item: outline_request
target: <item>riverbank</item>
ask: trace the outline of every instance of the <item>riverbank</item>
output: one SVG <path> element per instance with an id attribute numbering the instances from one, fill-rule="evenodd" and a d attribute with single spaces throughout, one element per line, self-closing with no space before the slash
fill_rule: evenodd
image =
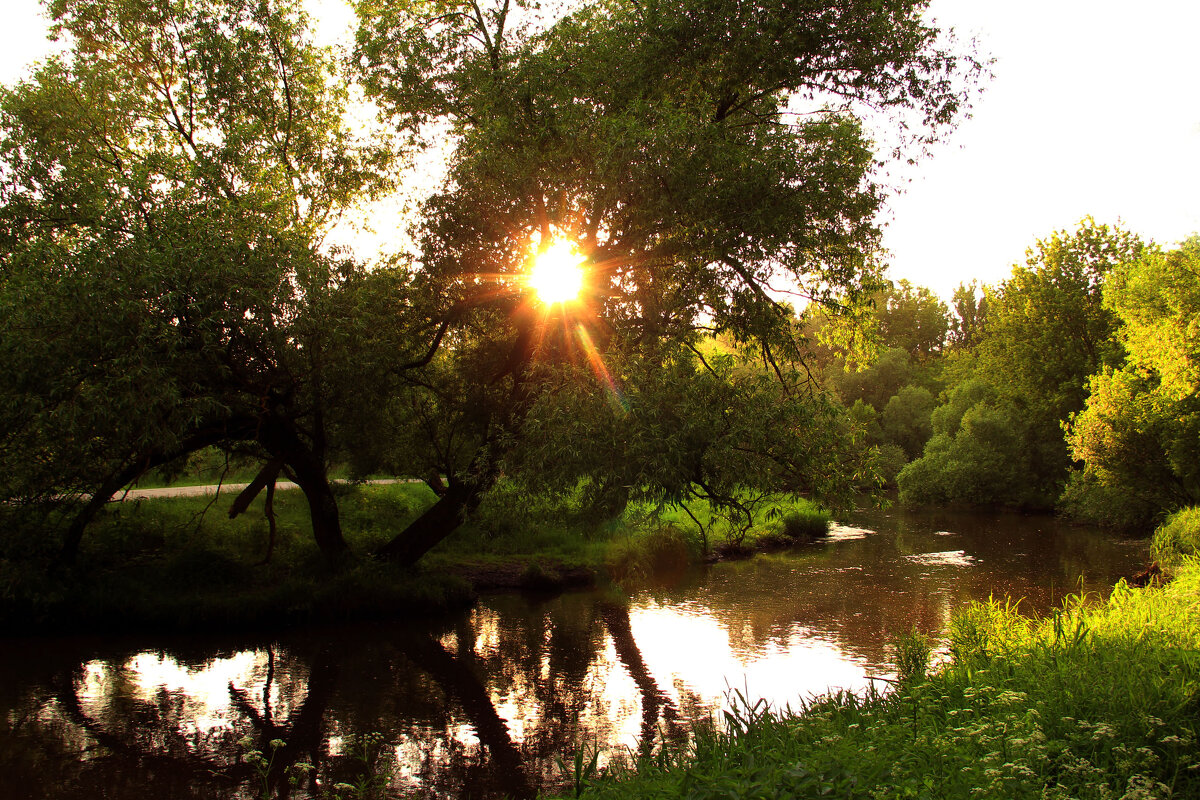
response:
<path id="1" fill-rule="evenodd" d="M 522 590 L 549 592 L 599 583 L 635 581 L 647 575 L 721 556 L 736 557 L 825 532 L 830 516 L 803 501 L 768 503 L 744 535 L 729 538 L 700 508 L 665 510 L 631 507 L 617 519 L 604 519 L 571 498 L 531 498 L 515 492 L 497 492 L 464 527 L 427 555 L 418 568 L 400 568 L 368 556 L 436 500 L 432 492 L 421 483 L 337 486 L 343 529 L 355 557 L 335 571 L 325 564 L 311 539 L 305 500 L 299 492 L 277 492 L 274 501 L 276 524 L 273 536 L 260 501 L 242 516 L 230 521 L 226 513 L 235 493 L 178 497 L 147 497 L 108 506 L 85 537 L 77 567 L 51 570 L 57 539 L 38 529 L 36 521 L 0 532 L 0 632 L 10 634 L 115 631 L 270 630 L 306 624 L 435 615 L 466 607 L 482 592 Z M 692 517 L 706 525 L 707 537 L 700 534 Z"/>
<path id="2" fill-rule="evenodd" d="M 893 693 L 865 697 L 841 695 L 818 700 L 794 713 L 781 714 L 743 704 L 720 725 L 700 732 L 691 746 L 599 775 L 583 775 L 577 785 L 585 798 L 689 797 L 990 798 L 1160 798 L 1200 796 L 1200 748 L 1196 745 L 1200 704 L 1200 562 L 1194 559 L 1200 536 L 1195 510 L 1178 514 L 1156 534 L 1155 553 L 1174 580 L 1140 589 L 1121 583 L 1105 602 L 1078 597 L 1047 618 L 1031 621 L 1007 602 L 976 603 L 952 622 L 949 662 L 926 672 L 927 649 L 916 636 L 897 641 L 901 678 Z"/>

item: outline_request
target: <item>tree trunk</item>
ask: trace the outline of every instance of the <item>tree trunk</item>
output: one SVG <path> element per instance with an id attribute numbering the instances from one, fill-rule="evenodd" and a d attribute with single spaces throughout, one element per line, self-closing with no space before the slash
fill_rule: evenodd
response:
<path id="1" fill-rule="evenodd" d="M 293 462 L 288 462 L 295 474 L 297 484 L 304 493 L 309 505 L 312 528 L 315 541 L 327 561 L 337 563 L 350 551 L 340 528 L 340 519 L 335 496 L 323 465 L 319 468 L 305 467 Z"/>
<path id="2" fill-rule="evenodd" d="M 348 554 L 349 548 L 343 536 L 336 501 L 323 459 L 313 448 L 305 444 L 291 427 L 279 421 L 263 423 L 260 434 L 260 440 L 265 448 L 276 458 L 282 461 L 291 469 L 295 482 L 303 492 L 308 502 L 313 533 L 317 545 L 328 562 L 335 564 Z"/>
<path id="3" fill-rule="evenodd" d="M 64 536 L 63 543 L 56 564 L 66 566 L 73 566 L 76 561 L 83 534 L 86 527 L 115 493 L 136 478 L 143 470 L 139 467 L 128 467 L 109 478 L 99 487 L 71 522 Z"/>
<path id="4" fill-rule="evenodd" d="M 434 504 L 396 536 L 376 551 L 377 556 L 407 566 L 414 564 L 427 552 L 443 540 L 461 525 L 468 513 L 477 507 L 485 488 L 475 483 L 463 483 L 453 482 Z"/>

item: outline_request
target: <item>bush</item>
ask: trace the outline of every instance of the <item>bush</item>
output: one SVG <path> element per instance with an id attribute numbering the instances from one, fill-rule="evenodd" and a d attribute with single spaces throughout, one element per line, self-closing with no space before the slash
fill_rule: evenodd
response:
<path id="1" fill-rule="evenodd" d="M 1132 532 L 1149 530 L 1160 509 L 1119 486 L 1108 486 L 1100 482 L 1093 473 L 1086 469 L 1072 472 L 1057 505 L 1058 511 L 1072 520 L 1111 527 Z"/>
<path id="2" fill-rule="evenodd" d="M 610 541 L 605 556 L 605 566 L 616 580 L 643 580 L 650 575 L 673 569 L 682 569 L 699 558 L 701 547 L 696 538 L 677 525 L 670 523 L 664 523 L 648 530 L 636 531 Z"/>
<path id="3" fill-rule="evenodd" d="M 794 509 L 785 513 L 782 519 L 782 531 L 785 536 L 791 539 L 807 539 L 825 537 L 828 533 L 830 518 L 828 513 L 814 508 L 807 509 Z"/>
<path id="4" fill-rule="evenodd" d="M 1179 565 L 1185 558 L 1200 555 L 1200 507 L 1194 506 L 1179 511 L 1169 516 L 1155 532 L 1152 541 L 1152 554 L 1156 560 L 1165 565 Z"/>

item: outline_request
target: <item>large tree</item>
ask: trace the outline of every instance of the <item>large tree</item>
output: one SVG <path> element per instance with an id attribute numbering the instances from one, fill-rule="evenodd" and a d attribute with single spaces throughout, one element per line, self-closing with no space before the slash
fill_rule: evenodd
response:
<path id="1" fill-rule="evenodd" d="M 1087 476 L 1145 506 L 1150 513 L 1160 513 L 1200 502 L 1200 338 L 1200 239 L 1192 238 L 1171 251 L 1152 250 L 1138 261 L 1124 264 L 1111 276 L 1104 290 L 1105 306 L 1121 320 L 1120 335 L 1128 351 L 1128 360 L 1119 370 L 1107 369 L 1092 377 L 1086 409 L 1073 418 L 1068 436 L 1074 457 L 1084 462 Z"/>
<path id="2" fill-rule="evenodd" d="M 430 434 L 423 442 L 406 436 L 406 453 L 438 476 L 441 500 L 384 548 L 384 555 L 411 562 L 452 530 L 512 460 L 540 399 L 563 378 L 559 367 L 577 360 L 614 385 L 654 374 L 654 366 L 677 371 L 686 391 L 705 391 L 693 354 L 701 327 L 753 344 L 787 397 L 797 397 L 792 309 L 778 300 L 780 289 L 820 303 L 862 288 L 879 236 L 875 221 L 884 194 L 873 178 L 877 155 L 856 111 L 897 112 L 916 143 L 937 135 L 961 112 L 976 64 L 948 50 L 922 16 L 925 2 L 716 1 L 584 3 L 549 23 L 532 3 L 362 1 L 357 57 L 369 92 L 402 129 L 440 136 L 447 150 L 449 178 L 425 206 L 417 234 L 420 251 L 412 285 L 426 306 L 412 317 L 413 331 L 425 327 L 430 356 L 426 366 L 410 371 L 410 385 L 396 406 L 413 410 Z M 571 241 L 586 260 L 586 285 L 578 303 L 542 305 L 523 279 L 532 253 L 559 237 Z M 784 489 L 810 488 L 826 461 L 797 463 Z M 692 477 L 705 484 L 713 459 L 697 458 Z M 662 450 L 675 440 L 631 422 Z"/>
<path id="3" fill-rule="evenodd" d="M 67 509 L 71 519 L 62 554 L 72 560 L 84 526 L 110 495 L 146 471 L 209 445 L 247 447 L 292 475 L 308 497 L 317 544 L 332 558 L 346 549 L 325 467 L 331 446 L 328 415 L 358 384 L 351 380 L 353 339 L 362 328 L 360 288 L 371 281 L 353 262 L 323 252 L 320 235 L 356 194 L 382 186 L 375 169 L 387 158 L 358 144 L 342 120 L 346 96 L 330 54 L 311 45 L 299 5 L 288 0 L 55 0 L 50 9 L 70 50 L 0 97 L 0 346 L 6 368 L 0 378 L 0 480 L 5 508 L 40 501 Z"/>

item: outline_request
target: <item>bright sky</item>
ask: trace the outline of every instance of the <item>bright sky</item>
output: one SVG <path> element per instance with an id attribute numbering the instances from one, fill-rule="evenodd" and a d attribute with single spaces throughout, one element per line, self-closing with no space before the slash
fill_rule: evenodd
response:
<path id="1" fill-rule="evenodd" d="M 933 0 L 931 14 L 966 39 L 977 37 L 981 51 L 996 59 L 993 78 L 969 119 L 913 171 L 905 193 L 893 200 L 885 234 L 893 276 L 931 287 L 946 297 L 959 282 L 975 278 L 991 283 L 1004 278 L 1036 239 L 1075 225 L 1086 214 L 1108 224 L 1120 220 L 1129 229 L 1168 246 L 1200 230 L 1200 69 L 1195 42 L 1200 30 L 1200 3 L 1188 0 L 1016 0 Z M 46 51 L 38 0 L 4 0 L 4 24 L 0 29 L 0 81 L 11 82 Z M 351 22 L 343 0 L 305 0 L 308 8 L 331 27 L 330 38 Z"/>

